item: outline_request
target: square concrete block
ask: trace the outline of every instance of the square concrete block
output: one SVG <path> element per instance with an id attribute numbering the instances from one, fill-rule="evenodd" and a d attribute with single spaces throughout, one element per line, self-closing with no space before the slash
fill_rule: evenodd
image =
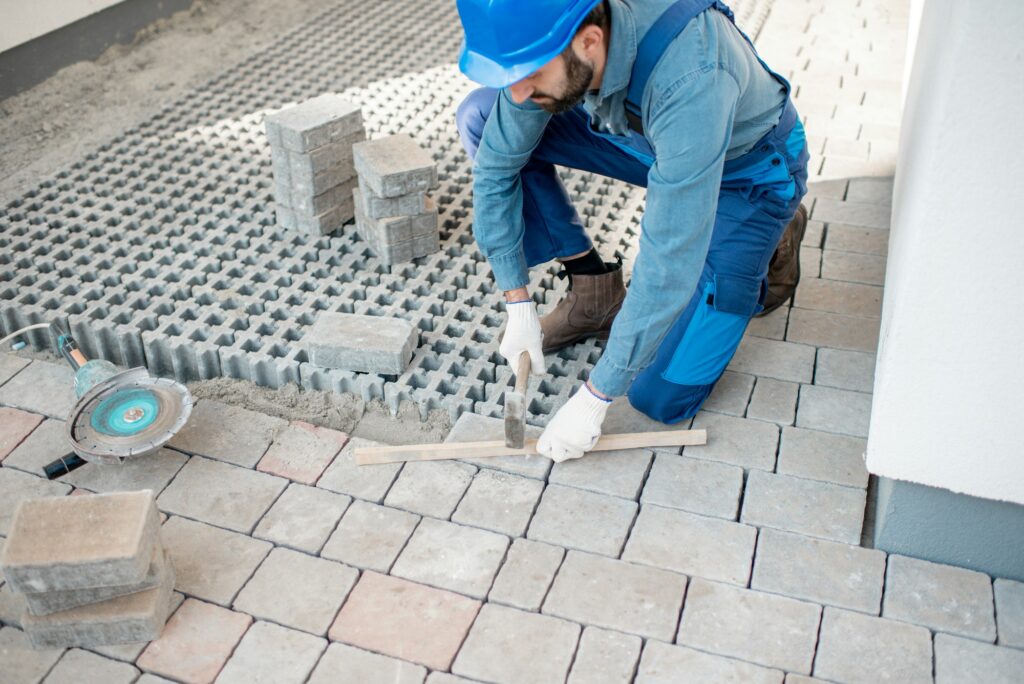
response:
<path id="1" fill-rule="evenodd" d="M 873 255 L 884 256 L 888 253 L 889 231 L 842 224 L 833 223 L 829 225 L 825 245 L 827 250 L 854 252 Z"/>
<path id="2" fill-rule="evenodd" d="M 19 592 L 40 592 L 140 584 L 144 580 L 154 555 L 159 519 L 151 490 L 139 492 L 75 497 L 57 497 L 23 501 L 14 516 L 1 564 L 8 582 Z"/>
<path id="3" fill-rule="evenodd" d="M 298 215 L 313 216 L 340 210 L 347 214 L 354 214 L 353 192 L 357 184 L 352 168 L 334 167 L 310 176 L 300 183 L 293 177 L 291 183 L 285 183 L 275 180 L 273 195 L 278 206 L 286 207 Z"/>
<path id="4" fill-rule="evenodd" d="M 581 629 L 579 625 L 552 617 L 520 611 L 487 603 L 481 610 L 452 668 L 453 673 L 503 684 L 523 682 L 557 684 L 565 681 L 579 638 Z"/>
<path id="5" fill-rule="evenodd" d="M 305 682 L 328 645 L 328 640 L 267 622 L 257 621 L 249 628 L 217 678 L 218 684 L 251 684 L 255 682 L 296 683 Z"/>
<path id="6" fill-rule="evenodd" d="M 642 641 L 639 637 L 593 627 L 586 627 L 583 632 L 567 684 L 627 684 L 632 681 L 641 652 Z"/>
<path id="7" fill-rule="evenodd" d="M 748 476 L 741 520 L 752 525 L 769 527 L 851 544 L 859 544 L 866 501 L 866 491 L 801 478 L 751 471 Z"/>
<path id="8" fill-rule="evenodd" d="M 687 577 L 675 573 L 570 550 L 544 603 L 542 612 L 574 621 L 661 640 L 672 641 L 686 590 Z"/>
<path id="9" fill-rule="evenodd" d="M 733 682 L 745 684 L 782 684 L 784 672 L 758 666 L 750 663 L 706 653 L 682 646 L 674 646 L 649 639 L 644 649 L 635 681 L 639 684 L 675 684 L 679 682 Z"/>
<path id="10" fill-rule="evenodd" d="M 359 649 L 340 643 L 333 643 L 328 648 L 306 684 L 337 684 L 341 682 L 357 682 L 361 684 L 422 684 L 428 671 L 422 666 Z"/>
<path id="11" fill-rule="evenodd" d="M 353 147 L 355 168 L 366 185 L 379 197 L 386 198 L 426 191 L 437 186 L 438 180 L 436 164 L 430 154 L 408 135 L 393 135 L 359 143 Z"/>
<path id="12" fill-rule="evenodd" d="M 795 295 L 795 306 L 800 308 L 858 317 L 877 318 L 881 313 L 882 288 L 877 286 L 843 282 L 836 280 L 810 278 L 801 280 Z"/>
<path id="13" fill-rule="evenodd" d="M 100 493 L 107 493 L 121 491 L 136 491 L 149 488 L 158 496 L 189 459 L 185 456 L 173 450 L 164 448 L 143 458 L 132 458 L 119 465 L 92 463 L 62 476 L 61 480 L 80 489 Z"/>
<path id="14" fill-rule="evenodd" d="M 3 462 L 4 467 L 16 468 L 37 476 L 44 476 L 44 467 L 58 458 L 63 457 L 72 451 L 65 431 L 67 427 L 64 420 L 46 419 L 12 451 Z"/>
<path id="15" fill-rule="evenodd" d="M 416 192 L 389 198 L 385 198 L 376 194 L 362 178 L 359 178 L 359 188 L 363 208 L 368 218 L 377 219 L 399 216 L 407 216 L 425 212 L 427 207 L 426 202 L 427 197 L 425 192 Z"/>
<path id="16" fill-rule="evenodd" d="M 6 407 L 0 407 L 0 463 L 24 440 L 30 435 L 43 420 L 44 416 Z"/>
<path id="17" fill-rule="evenodd" d="M 0 352 L 0 385 L 4 384 L 32 362 L 30 359 L 24 358 L 5 352 Z"/>
<path id="18" fill-rule="evenodd" d="M 970 570 L 892 554 L 888 563 L 882 616 L 921 625 L 930 629 L 990 642 L 995 642 L 996 629 L 992 583 L 987 575 Z"/>
<path id="19" fill-rule="evenodd" d="M 706 429 L 708 433 L 707 445 L 684 447 L 684 455 L 727 463 L 742 467 L 772 471 L 774 467 L 780 429 L 776 425 L 759 421 L 720 415 L 701 411 L 695 418 L 693 424 L 694 429 Z"/>
<path id="20" fill-rule="evenodd" d="M 822 607 L 791 599 L 730 586 L 697 578 L 691 581 L 677 639 L 678 643 L 704 651 L 737 658 L 765 666 L 810 675 Z"/>
<path id="21" fill-rule="evenodd" d="M 289 165 L 288 174 L 291 184 L 308 186 L 317 175 L 329 170 L 342 169 L 351 177 L 355 176 L 352 146 L 365 140 L 365 130 L 360 126 L 344 137 L 302 153 L 284 149 L 284 155 Z M 283 148 L 277 148 L 274 153 L 280 152 Z"/>
<path id="22" fill-rule="evenodd" d="M 354 448 L 383 445 L 381 443 L 357 437 L 349 438 L 345 446 L 317 482 L 317 487 L 376 503 L 381 503 L 401 469 L 402 463 L 358 466 L 354 459 Z"/>
<path id="23" fill-rule="evenodd" d="M 935 657 L 935 684 L 955 684 L 963 682 L 983 682 L 987 684 L 1018 684 L 1024 672 L 1024 652 L 1016 649 L 999 647 L 969 639 L 956 637 L 945 634 L 937 634 L 934 641 Z"/>
<path id="24" fill-rule="evenodd" d="M 751 319 L 745 332 L 745 335 L 762 338 L 782 341 L 785 337 L 785 335 L 790 308 L 783 306 L 768 315 Z"/>
<path id="25" fill-rule="evenodd" d="M 520 538 L 514 540 L 506 558 L 488 596 L 489 601 L 503 604 L 529 611 L 539 610 L 565 554 L 565 550 L 559 547 Z"/>
<path id="26" fill-rule="evenodd" d="M 0 628 L 0 671 L 13 684 L 26 682 L 35 683 L 42 680 L 64 653 L 64 649 L 36 649 L 32 647 L 26 634 L 20 630 L 9 626 Z"/>
<path id="27" fill-rule="evenodd" d="M 799 388 L 798 384 L 776 380 L 769 378 L 759 378 L 753 392 L 752 398 L 746 413 L 747 417 L 785 425 L 791 425 L 795 419 L 797 400 Z"/>
<path id="28" fill-rule="evenodd" d="M 876 351 L 879 331 L 879 319 L 843 315 L 797 308 L 793 308 L 790 313 L 786 339 L 791 342 L 815 346 L 871 352 Z"/>
<path id="29" fill-rule="evenodd" d="M 208 399 L 197 401 L 188 422 L 170 441 L 169 446 L 186 453 L 198 455 L 250 468 L 257 464 L 279 432 L 285 429 L 289 423 L 281 419 Z"/>
<path id="30" fill-rule="evenodd" d="M 813 375 L 815 355 L 815 349 L 809 346 L 754 337 L 744 337 L 728 367 L 733 371 L 792 382 L 810 382 Z"/>
<path id="31" fill-rule="evenodd" d="M 653 452 L 642 449 L 631 449 L 617 451 L 588 453 L 582 458 L 570 460 L 554 464 L 549 477 L 549 482 L 633 500 L 637 499 L 651 465 Z"/>
<path id="32" fill-rule="evenodd" d="M 510 540 L 504 536 L 482 530 L 428 518 L 424 518 L 391 570 L 393 575 L 481 599 L 487 595 L 507 549 Z"/>
<path id="33" fill-rule="evenodd" d="M 45 679 L 47 684 L 131 684 L 136 681 L 140 673 L 138 669 L 131 665 L 80 649 L 68 650 Z"/>
<path id="34" fill-rule="evenodd" d="M 822 277 L 842 281 L 877 286 L 884 286 L 886 267 L 886 257 L 882 256 L 829 250 L 823 250 Z"/>
<path id="35" fill-rule="evenodd" d="M 777 469 L 778 474 L 785 474 L 859 488 L 867 487 L 868 477 L 864 457 L 866 443 L 864 439 L 786 426 L 783 430 Z"/>
<path id="36" fill-rule="evenodd" d="M 74 380 L 74 372 L 67 363 L 58 364 L 35 360 L 0 386 L 0 404 L 61 420 L 66 420 L 75 401 Z"/>
<path id="37" fill-rule="evenodd" d="M 527 536 L 531 539 L 605 555 L 617 557 L 622 549 L 638 508 L 635 502 L 559 485 L 551 484 L 546 488 L 530 525 Z"/>
<path id="38" fill-rule="evenodd" d="M 448 670 L 477 615 L 481 603 L 460 595 L 367 571 L 353 590 L 330 630 L 330 638 L 383 654 L 415 662 L 437 670 Z"/>
<path id="39" fill-rule="evenodd" d="M 525 532 L 544 487 L 543 483 L 533 479 L 482 468 L 473 479 L 452 518 L 453 522 L 485 528 L 514 537 L 522 536 Z"/>
<path id="40" fill-rule="evenodd" d="M 419 516 L 402 511 L 356 500 L 349 508 L 321 552 L 322 557 L 343 562 L 356 567 L 387 573 L 419 522 Z"/>
<path id="41" fill-rule="evenodd" d="M 870 203 L 846 201 L 824 198 L 820 198 L 815 203 L 812 213 L 812 218 L 823 221 L 827 223 L 834 222 L 880 229 L 885 229 L 890 227 L 891 209 L 887 203 Z"/>
<path id="42" fill-rule="evenodd" d="M 325 635 L 338 610 L 358 578 L 358 571 L 345 565 L 283 548 L 276 548 L 268 556 L 234 601 L 233 608 L 254 616 L 317 635 Z"/>
<path id="43" fill-rule="evenodd" d="M 876 684 L 881 681 L 911 684 L 926 684 L 932 681 L 932 646 L 930 633 L 924 628 L 897 621 L 826 607 L 823 615 L 813 675 L 822 679 L 862 684 Z"/>
<path id="44" fill-rule="evenodd" d="M 294 421 L 280 431 L 257 466 L 257 470 L 309 485 L 315 484 L 327 467 L 344 446 L 349 437 L 345 433 L 301 421 Z"/>
<path id="45" fill-rule="evenodd" d="M 266 116 L 264 122 L 269 142 L 274 146 L 282 146 L 294 152 L 305 152 L 349 137 L 364 129 L 360 106 L 345 99 L 335 93 L 325 93 L 318 96 Z"/>
<path id="46" fill-rule="evenodd" d="M 871 353 L 823 348 L 819 350 L 818 355 L 815 376 L 815 384 L 856 391 L 870 393 L 873 389 L 875 366 L 875 355 Z"/>
<path id="47" fill-rule="evenodd" d="M 301 341 L 308 353 L 312 364 L 320 367 L 365 372 L 396 375 L 402 373 L 411 361 L 413 349 L 418 339 L 418 332 L 409 322 L 398 318 L 329 312 L 322 312 Z"/>
<path id="48" fill-rule="evenodd" d="M 253 536 L 308 553 L 317 554 L 334 530 L 338 522 L 351 502 L 351 498 L 324 490 L 292 483 L 285 491 L 263 518 L 254 532 Z"/>
<path id="49" fill-rule="evenodd" d="M 1003 579 L 996 579 L 994 583 L 995 602 L 998 627 L 998 641 L 1000 645 L 1024 648 L 1024 583 Z"/>
<path id="50" fill-rule="evenodd" d="M 645 504 L 641 510 L 622 557 L 625 560 L 710 579 L 746 586 L 750 575 L 757 531 L 754 527 L 680 511 Z"/>
<path id="51" fill-rule="evenodd" d="M 799 403 L 796 425 L 800 427 L 865 438 L 867 436 L 873 395 L 813 385 L 801 385 Z"/>
<path id="52" fill-rule="evenodd" d="M 641 504 L 653 504 L 731 520 L 735 520 L 738 514 L 739 499 L 743 486 L 743 471 L 740 467 L 696 458 L 658 454 L 640 497 Z"/>
<path id="53" fill-rule="evenodd" d="M 504 440 L 504 419 L 483 416 L 465 411 L 457 420 L 446 438 L 445 443 Z M 504 456 L 479 459 L 464 459 L 465 462 L 481 467 L 489 468 L 542 480 L 546 478 L 552 466 L 552 460 L 539 456 L 526 457 L 518 456 Z M 526 425 L 525 439 L 538 439 L 542 431 L 538 427 Z"/>
<path id="54" fill-rule="evenodd" d="M 755 379 L 752 375 L 730 371 L 726 371 L 715 385 L 711 393 L 702 406 L 704 410 L 716 413 L 722 413 L 742 417 L 745 413 L 749 402 Z"/>
<path id="55" fill-rule="evenodd" d="M 448 519 L 463 496 L 473 479 L 476 469 L 472 466 L 451 461 L 407 462 L 385 499 L 386 506 L 398 508 L 412 512 L 444 519 Z"/>

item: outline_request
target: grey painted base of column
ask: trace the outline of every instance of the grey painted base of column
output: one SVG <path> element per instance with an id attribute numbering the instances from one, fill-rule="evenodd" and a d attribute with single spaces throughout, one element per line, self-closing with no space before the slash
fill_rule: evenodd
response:
<path id="1" fill-rule="evenodd" d="M 974 497 L 923 485 L 880 477 L 877 481 L 873 546 L 884 551 L 977 570 L 991 575 L 1024 581 L 1024 506 Z"/>
<path id="2" fill-rule="evenodd" d="M 125 0 L 108 8 L 0 53 L 0 100 L 8 98 L 41 82 L 62 68 L 79 61 L 94 59 L 113 44 L 130 42 L 140 29 L 157 20 L 190 7 L 194 0 Z"/>

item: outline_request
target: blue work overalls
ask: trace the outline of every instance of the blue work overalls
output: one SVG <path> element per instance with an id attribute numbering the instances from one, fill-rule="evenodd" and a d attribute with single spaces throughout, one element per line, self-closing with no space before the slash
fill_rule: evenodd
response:
<path id="1" fill-rule="evenodd" d="M 711 243 L 697 288 L 660 345 L 654 361 L 634 379 L 627 396 L 633 406 L 650 417 L 665 423 L 675 423 L 693 416 L 710 393 L 736 351 L 750 318 L 763 308 L 769 262 L 787 224 L 792 219 L 806 190 L 808 156 L 803 128 L 788 96 L 779 123 L 744 155 L 725 162 Z M 641 135 L 623 136 L 607 135 L 594 130 L 582 105 L 551 118 L 529 162 L 521 169 L 525 229 L 524 250 L 528 267 L 589 250 L 593 246 L 554 168 L 559 165 L 604 175 L 644 187 L 653 161 L 651 145 Z M 631 122 L 638 120 L 634 85 L 641 96 L 651 69 L 672 39 L 697 15 L 711 7 L 734 19 L 731 11 L 723 3 L 704 0 L 680 0 L 650 29 L 638 46 L 637 63 L 641 73 L 634 67 L 627 104 Z M 457 125 L 465 148 L 473 157 L 499 91 L 483 87 L 471 93 L 457 111 Z M 790 91 L 789 83 L 758 58 L 764 68 Z"/>

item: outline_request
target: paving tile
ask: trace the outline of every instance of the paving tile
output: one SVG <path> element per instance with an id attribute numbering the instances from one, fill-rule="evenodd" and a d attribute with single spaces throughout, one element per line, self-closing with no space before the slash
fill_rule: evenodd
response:
<path id="1" fill-rule="evenodd" d="M 1019 684 L 1024 670 L 1024 651 L 1001 647 L 940 633 L 935 636 L 934 646 L 935 652 L 935 684 L 959 684 L 970 682 L 989 684 Z"/>
<path id="2" fill-rule="evenodd" d="M 814 181 L 808 183 L 808 194 L 814 197 L 820 197 L 840 200 L 844 199 L 848 191 L 849 179 L 838 179 L 836 180 Z"/>
<path id="3" fill-rule="evenodd" d="M 635 682 L 639 684 L 676 684 L 680 682 L 733 682 L 745 684 L 782 684 L 783 673 L 746 662 L 702 652 L 682 646 L 676 646 L 650 640 L 645 645 Z"/>
<path id="4" fill-rule="evenodd" d="M 728 367 L 733 371 L 794 382 L 810 382 L 813 376 L 815 353 L 815 349 L 809 346 L 795 343 L 764 339 L 756 337 L 744 337 Z"/>
<path id="5" fill-rule="evenodd" d="M 678 643 L 704 651 L 737 658 L 757 664 L 810 675 L 821 614 L 820 606 L 779 596 L 744 589 L 696 578 L 691 581 L 677 639 Z"/>
<path id="6" fill-rule="evenodd" d="M 538 542 L 520 538 L 514 540 L 488 596 L 488 601 L 495 602 L 530 611 L 539 610 L 565 554 L 565 549 Z"/>
<path id="7" fill-rule="evenodd" d="M 785 334 L 788 321 L 789 307 L 784 306 L 767 315 L 753 318 L 748 324 L 745 335 L 781 341 L 785 338 Z"/>
<path id="8" fill-rule="evenodd" d="M 309 485 L 314 485 L 348 440 L 348 435 L 342 432 L 300 421 L 294 421 L 280 431 L 257 466 L 258 470 Z"/>
<path id="9" fill-rule="evenodd" d="M 293 483 L 281 495 L 256 527 L 253 536 L 271 541 L 276 544 L 316 555 L 332 533 L 343 514 L 353 499 L 325 490 Z"/>
<path id="10" fill-rule="evenodd" d="M 872 395 L 864 393 L 812 385 L 801 385 L 796 425 L 800 427 L 860 437 L 867 437 L 870 419 Z"/>
<path id="11" fill-rule="evenodd" d="M 193 456 L 185 465 L 174 480 L 157 499 L 161 510 L 206 522 L 240 532 L 251 533 L 255 526 L 288 484 L 287 480 L 220 462 Z"/>
<path id="12" fill-rule="evenodd" d="M 843 315 L 798 308 L 793 308 L 790 313 L 786 339 L 792 342 L 824 347 L 874 352 L 877 347 L 879 328 L 879 319 Z"/>
<path id="13" fill-rule="evenodd" d="M 20 502 L 27 499 L 65 495 L 71 490 L 70 486 L 61 482 L 51 481 L 7 467 L 0 467 L 0 535 L 7 536 L 12 515 Z"/>
<path id="14" fill-rule="evenodd" d="M 542 612 L 575 621 L 647 637 L 669 641 L 673 638 L 684 596 L 687 580 L 685 576 L 659 569 L 570 550 L 544 603 Z"/>
<path id="15" fill-rule="evenodd" d="M 804 245 L 800 248 L 799 255 L 802 277 L 808 279 L 821 277 L 822 250 Z"/>
<path id="16" fill-rule="evenodd" d="M 9 626 L 0 628 L 0 673 L 12 684 L 35 684 L 42 679 L 64 653 L 64 649 L 33 649 L 25 633 L 18 629 Z"/>
<path id="17" fill-rule="evenodd" d="M 144 673 L 136 682 L 135 684 L 175 684 L 171 680 L 148 673 Z"/>
<path id="18" fill-rule="evenodd" d="M 448 670 L 480 608 L 480 603 L 458 594 L 371 572 L 365 572 L 354 589 L 331 627 L 329 635 L 332 641 L 341 641 L 372 651 L 421 664 L 433 669 Z"/>
<path id="19" fill-rule="evenodd" d="M 599 493 L 635 500 L 639 495 L 653 457 L 653 451 L 642 449 L 627 449 L 614 451 L 589 453 L 585 457 L 554 464 L 548 479 L 550 483 L 561 484 Z"/>
<path id="20" fill-rule="evenodd" d="M 0 462 L 3 462 L 5 458 L 29 436 L 43 420 L 44 416 L 6 407 L 0 407 Z"/>
<path id="21" fill-rule="evenodd" d="M 1024 583 L 1005 579 L 996 579 L 994 583 L 994 592 L 998 630 L 998 644 L 1020 648 L 1024 648 Z"/>
<path id="22" fill-rule="evenodd" d="M 882 288 L 877 286 L 815 278 L 809 278 L 801 281 L 797 289 L 794 302 L 795 307 L 857 317 L 878 317 L 881 313 Z"/>
<path id="23" fill-rule="evenodd" d="M 29 364 L 32 360 L 5 353 L 0 353 L 0 385 L 2 385 L 12 378 Z"/>
<path id="24" fill-rule="evenodd" d="M 9 583 L 4 582 L 4 577 L 2 572 L 0 572 L 0 622 L 9 626 L 21 627 L 21 620 L 26 609 L 25 600 L 22 595 L 14 592 Z M 2 558 L 5 538 L 0 537 L 0 558 Z"/>
<path id="25" fill-rule="evenodd" d="M 882 681 L 903 684 L 926 684 L 932 682 L 932 649 L 930 633 L 924 628 L 901 622 L 874 617 L 826 606 L 823 615 L 813 675 L 820 678 L 856 684 L 877 684 Z"/>
<path id="26" fill-rule="evenodd" d="M 509 542 L 506 537 L 487 531 L 424 517 L 392 569 L 393 575 L 481 599 L 486 596 L 505 554 Z"/>
<path id="27" fill-rule="evenodd" d="M 161 529 L 161 538 L 175 568 L 176 588 L 192 596 L 228 607 L 239 591 L 273 547 L 270 543 L 177 516 L 171 516 Z"/>
<path id="28" fill-rule="evenodd" d="M 482 609 L 452 667 L 453 673 L 504 684 L 514 684 L 520 682 L 560 684 L 565 681 L 579 638 L 581 629 L 579 625 L 555 618 L 486 603 Z"/>
<path id="29" fill-rule="evenodd" d="M 381 446 L 379 442 L 352 437 L 317 482 L 318 487 L 376 503 L 381 503 L 397 476 L 402 467 L 401 463 L 359 466 L 354 462 L 354 449 L 358 447 Z"/>
<path id="30" fill-rule="evenodd" d="M 278 684 L 302 684 L 313 670 L 327 645 L 326 639 L 263 621 L 257 621 L 248 630 L 217 678 L 217 684 L 252 684 L 259 682 Z"/>
<path id="31" fill-rule="evenodd" d="M 248 615 L 189 598 L 180 607 L 169 620 L 160 638 L 150 643 L 139 657 L 137 664 L 142 670 L 191 684 L 207 684 L 214 680 L 252 623 L 252 618 Z"/>
<path id="32" fill-rule="evenodd" d="M 755 527 L 656 506 L 643 505 L 621 559 L 682 573 L 746 586 L 750 575 L 757 534 Z"/>
<path id="33" fill-rule="evenodd" d="M 873 390 L 875 370 L 875 355 L 870 353 L 822 348 L 818 354 L 815 375 L 815 384 L 869 393 Z"/>
<path id="34" fill-rule="evenodd" d="M 720 415 L 700 411 L 694 419 L 693 428 L 707 429 L 708 437 L 706 445 L 684 447 L 684 455 L 699 458 L 728 463 L 746 468 L 760 469 L 770 471 L 774 469 L 779 435 L 779 427 L 773 424 L 755 420 Z"/>
<path id="35" fill-rule="evenodd" d="M 816 201 L 810 218 L 817 220 L 884 229 L 890 227 L 891 213 L 891 208 L 888 203 L 870 202 L 857 202 L 836 200 L 822 197 Z"/>
<path id="36" fill-rule="evenodd" d="M 531 539 L 548 542 L 553 544 L 617 557 L 622 549 L 638 508 L 635 502 L 570 487 L 552 484 L 546 488 L 530 525 L 527 536 Z"/>
<path id="37" fill-rule="evenodd" d="M 464 412 L 458 419 L 445 439 L 445 443 L 451 443 L 504 440 L 504 423 L 503 419 Z M 474 459 L 464 459 L 465 462 L 476 466 L 490 468 L 537 479 L 545 479 L 552 465 L 552 460 L 542 457 L 505 456 L 501 457 Z M 534 439 L 539 437 L 542 431 L 539 427 L 527 425 L 525 432 L 526 439 Z"/>
<path id="38" fill-rule="evenodd" d="M 787 426 L 783 431 L 777 469 L 778 474 L 786 474 L 860 488 L 867 487 L 868 477 L 864 457 L 866 443 L 864 439 Z"/>
<path id="39" fill-rule="evenodd" d="M 170 449 L 163 448 L 155 453 L 139 458 L 128 459 L 122 465 L 107 465 L 96 463 L 91 463 L 61 477 L 61 480 L 78 488 L 99 493 L 107 493 L 121 491 L 137 491 L 150 488 L 158 496 L 186 463 L 187 457 Z"/>
<path id="40" fill-rule="evenodd" d="M 477 680 L 472 680 L 465 678 L 452 675 L 448 673 L 435 671 L 433 672 L 427 677 L 426 684 L 477 684 Z"/>
<path id="41" fill-rule="evenodd" d="M 885 617 L 921 625 L 930 629 L 990 642 L 995 642 L 996 629 L 992 583 L 988 576 L 979 572 L 898 555 L 890 555 L 886 574 L 885 595 L 881 614 Z"/>
<path id="42" fill-rule="evenodd" d="M 46 684 L 130 684 L 136 680 L 140 673 L 138 669 L 129 664 L 110 659 L 78 648 L 66 651 L 56 665 L 45 679 Z"/>
<path id="43" fill-rule="evenodd" d="M 325 635 L 339 609 L 358 577 L 358 571 L 342 564 L 283 548 L 274 548 L 234 601 L 234 608 L 254 616 L 317 635 Z"/>
<path id="44" fill-rule="evenodd" d="M 752 470 L 748 476 L 741 521 L 752 525 L 770 527 L 845 543 L 859 544 L 866 501 L 866 491 L 784 475 L 775 475 Z"/>
<path id="45" fill-rule="evenodd" d="M 799 384 L 776 380 L 769 378 L 758 378 L 746 415 L 750 418 L 772 422 L 782 425 L 791 425 L 795 419 L 798 392 Z"/>
<path id="46" fill-rule="evenodd" d="M 279 432 L 285 429 L 288 423 L 282 419 L 208 399 L 196 402 L 188 422 L 169 442 L 169 446 L 187 453 L 203 456 L 250 468 L 257 464 Z"/>
<path id="47" fill-rule="evenodd" d="M 72 451 L 68 438 L 65 433 L 65 421 L 48 418 L 41 423 L 20 445 L 13 449 L 3 462 L 4 467 L 16 468 L 43 477 L 45 466 L 57 459 L 66 455 Z"/>
<path id="48" fill-rule="evenodd" d="M 320 553 L 322 557 L 343 562 L 356 567 L 387 573 L 419 522 L 419 516 L 405 512 L 357 500 L 350 506 Z"/>
<path id="49" fill-rule="evenodd" d="M 385 498 L 385 505 L 424 515 L 445 519 L 450 517 L 472 481 L 477 469 L 473 466 L 452 461 L 407 462 Z"/>
<path id="50" fill-rule="evenodd" d="M 856 178 L 851 179 L 846 199 L 850 201 L 880 204 L 887 204 L 892 202 L 893 196 L 894 178 Z"/>
<path id="51" fill-rule="evenodd" d="M 594 627 L 586 627 L 583 631 L 567 684 L 627 684 L 633 681 L 643 642 L 639 637 Z"/>
<path id="52" fill-rule="evenodd" d="M 66 419 L 75 401 L 74 382 L 74 372 L 67 363 L 59 364 L 34 360 L 0 387 L 0 405 L 16 408 L 62 420 Z"/>
<path id="53" fill-rule="evenodd" d="M 876 615 L 880 612 L 886 557 L 883 552 L 765 528 L 759 534 L 751 588 L 764 591 Z"/>
<path id="54" fill-rule="evenodd" d="M 791 673 L 786 675 L 785 684 L 828 684 L 825 680 Z"/>
<path id="55" fill-rule="evenodd" d="M 124 662 L 131 663 L 135 663 L 149 642 L 141 642 L 143 643 L 125 644 L 120 644 L 97 646 L 90 647 L 89 650 L 104 656 Z M 168 612 L 169 616 L 174 614 L 175 612 L 185 600 L 185 596 L 179 592 L 173 592 L 170 598 L 170 604 Z"/>
<path id="56" fill-rule="evenodd" d="M 543 482 L 534 479 L 482 468 L 477 473 L 452 517 L 453 522 L 485 528 L 514 537 L 522 536 L 525 532 L 544 487 Z"/>
<path id="57" fill-rule="evenodd" d="M 703 410 L 738 416 L 744 416 L 754 384 L 754 376 L 748 374 L 731 371 L 725 371 L 702 406 Z"/>
<path id="58" fill-rule="evenodd" d="M 743 488 L 743 468 L 718 462 L 684 456 L 670 456 L 659 454 L 656 458 L 640 498 L 641 503 L 679 509 L 695 513 L 733 520 L 738 516 L 739 499 Z"/>
<path id="59" fill-rule="evenodd" d="M 637 432 L 653 432 L 668 431 L 688 428 L 690 424 L 689 420 L 670 425 L 650 418 L 633 407 L 625 395 L 614 399 L 607 412 L 602 428 L 603 434 L 617 434 Z M 662 453 L 680 453 L 680 446 L 651 448 L 651 450 Z"/>
<path id="60" fill-rule="evenodd" d="M 821 270 L 822 278 L 848 282 L 879 286 L 883 285 L 885 281 L 886 265 L 886 257 L 882 256 L 829 250 L 824 250 L 822 257 L 822 265 Z"/>
<path id="61" fill-rule="evenodd" d="M 423 684 L 427 670 L 422 666 L 370 652 L 339 643 L 332 643 L 327 649 L 309 680 L 307 684 L 338 684 L 342 682 L 351 682 L 361 684 Z"/>
<path id="62" fill-rule="evenodd" d="M 829 223 L 824 245 L 827 250 L 843 251 L 880 256 L 884 256 L 888 253 L 889 231 L 834 223 Z"/>

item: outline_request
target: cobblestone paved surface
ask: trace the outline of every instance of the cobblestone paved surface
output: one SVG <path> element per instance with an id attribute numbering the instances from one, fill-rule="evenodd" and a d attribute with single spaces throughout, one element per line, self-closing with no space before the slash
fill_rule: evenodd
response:
<path id="1" fill-rule="evenodd" d="M 0 355 L 0 548 L 15 504 L 25 497 L 152 488 L 165 515 L 163 538 L 177 569 L 177 609 L 160 639 L 147 645 L 32 652 L 20 628 L 18 599 L 0 583 L 0 682 L 54 682 L 470 682 L 917 682 L 1019 682 L 1024 668 L 1024 584 L 859 547 L 868 478 L 861 457 L 867 425 L 898 126 L 907 3 L 878 0 L 777 0 L 757 40 L 767 61 L 792 78 L 812 146 L 811 222 L 803 249 L 804 279 L 794 305 L 754 323 L 731 369 L 694 425 L 711 430 L 708 446 L 594 455 L 570 464 L 502 459 L 355 468 L 349 435 L 200 401 L 188 431 L 159 454 L 118 469 L 89 464 L 59 483 L 42 479 L 39 466 L 64 449 L 59 425 L 72 394 L 69 374 L 59 365 Z M 500 421 L 464 413 L 449 439 L 496 438 Z M 650 423 L 619 401 L 609 417 L 609 430 L 648 429 Z"/>

